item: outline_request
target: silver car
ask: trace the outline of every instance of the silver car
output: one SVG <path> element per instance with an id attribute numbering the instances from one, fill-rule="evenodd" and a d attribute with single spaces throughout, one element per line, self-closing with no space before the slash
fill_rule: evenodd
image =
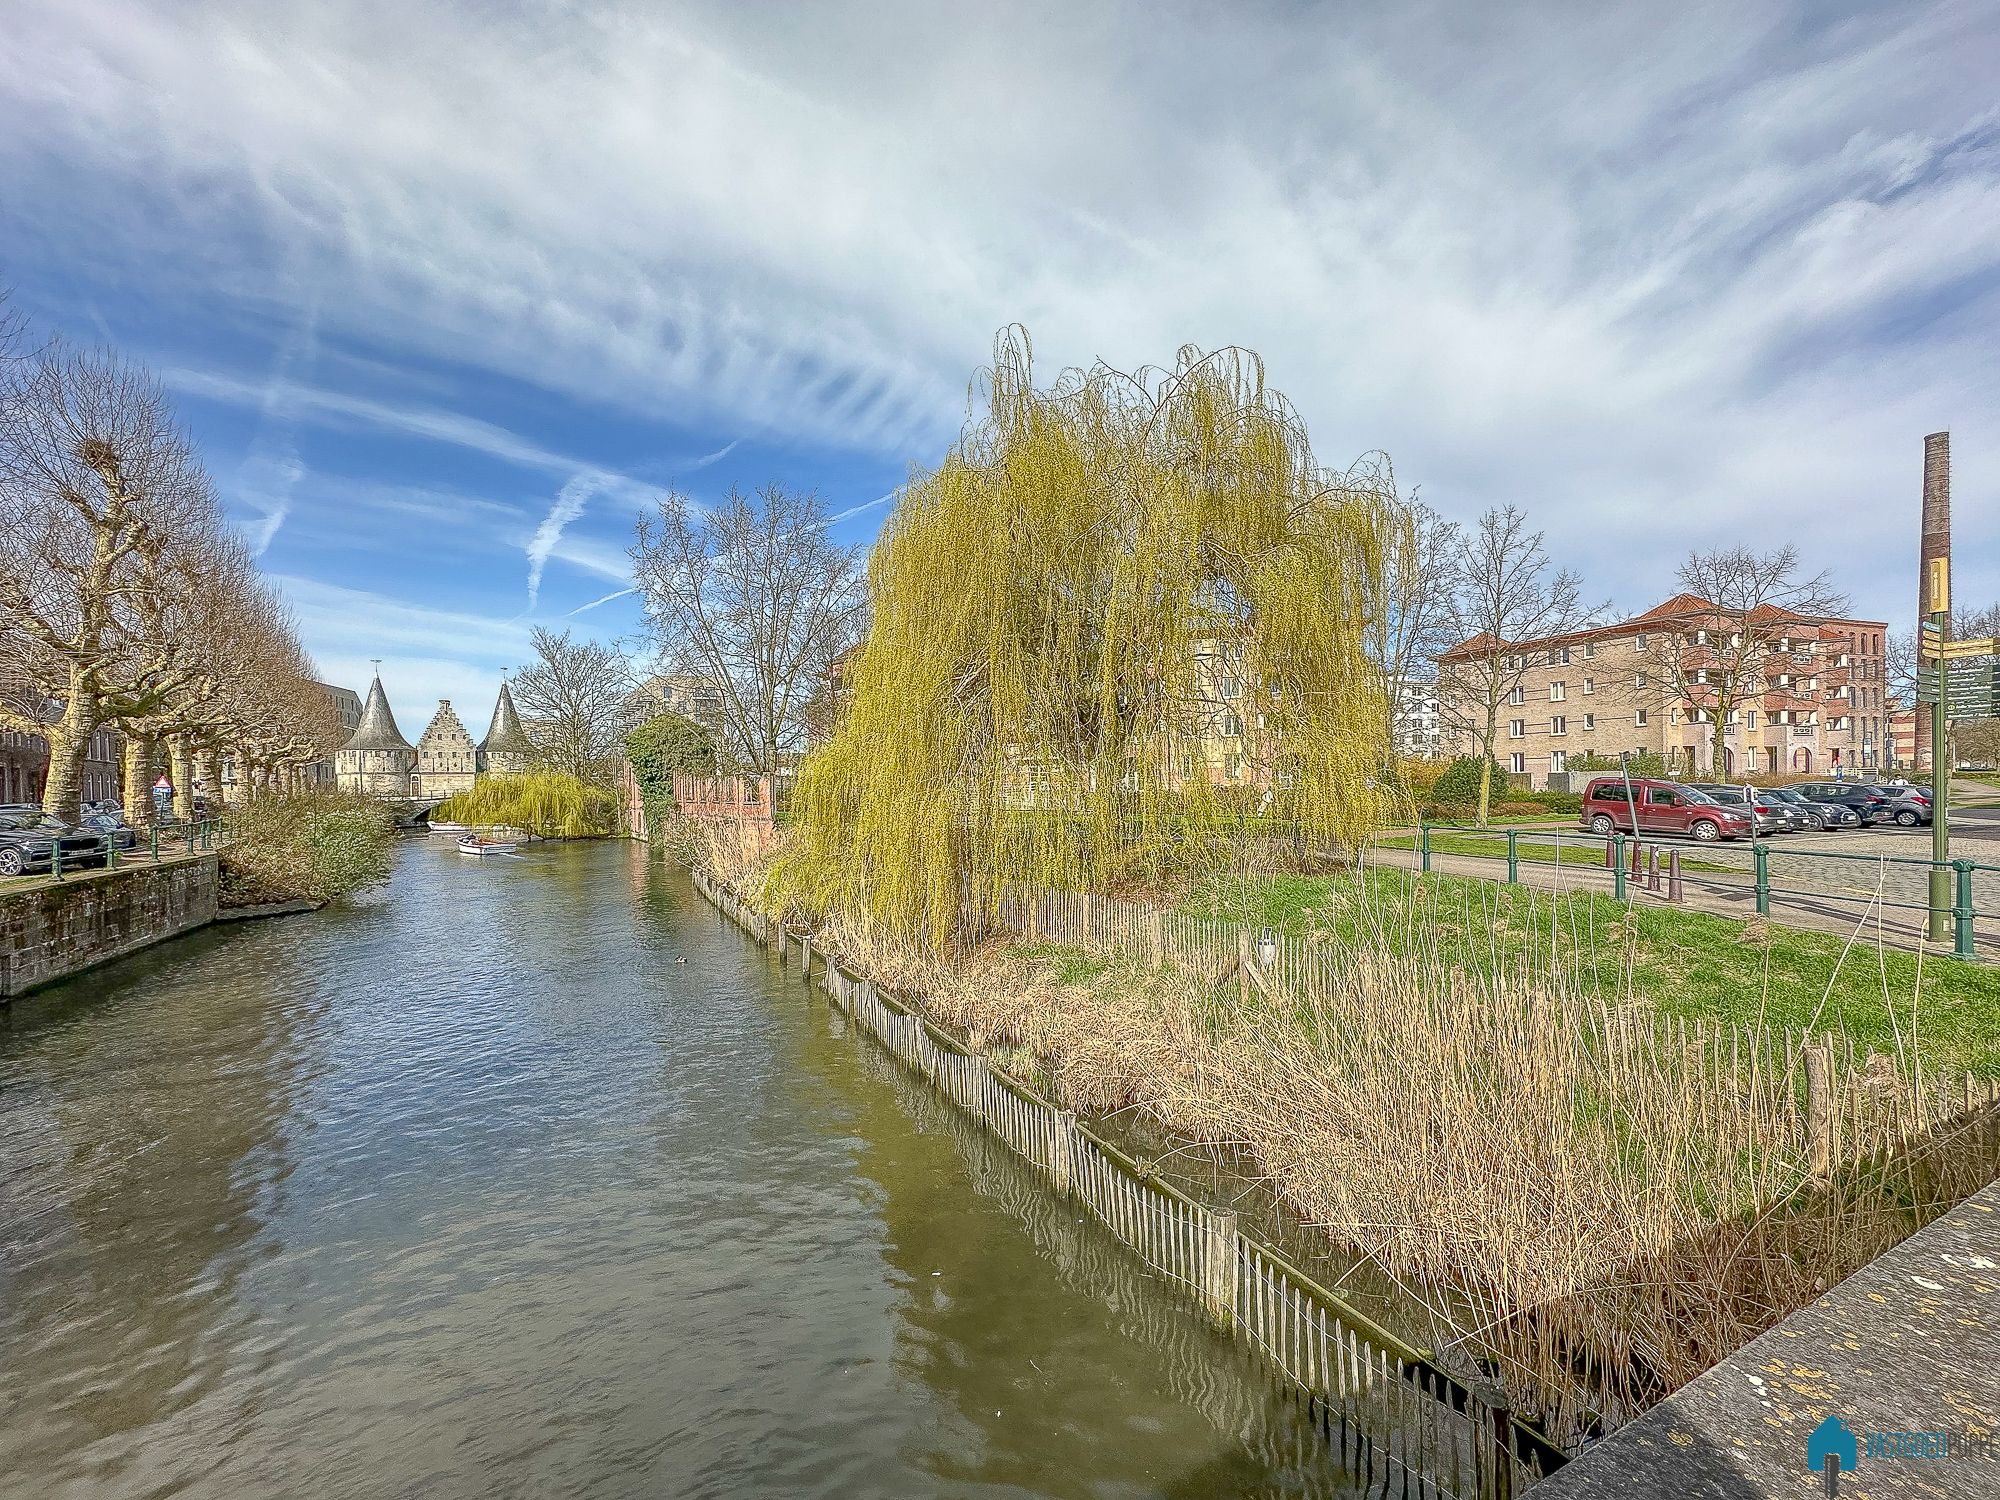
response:
<path id="1" fill-rule="evenodd" d="M 1760 837 L 1793 830 L 1792 818 L 1765 804 L 1761 797 L 1753 798 L 1750 791 L 1741 786 L 1718 784 L 1697 783 L 1692 786 L 1715 802 L 1742 808 L 1747 807 L 1753 815 L 1755 835 Z"/>

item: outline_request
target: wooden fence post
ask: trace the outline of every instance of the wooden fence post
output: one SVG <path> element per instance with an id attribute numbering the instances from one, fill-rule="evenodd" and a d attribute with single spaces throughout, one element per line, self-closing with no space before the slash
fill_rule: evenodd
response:
<path id="1" fill-rule="evenodd" d="M 1073 1168 L 1076 1131 L 1076 1114 L 1070 1110 L 1054 1111 L 1054 1128 L 1052 1134 L 1050 1172 L 1052 1185 L 1058 1193 L 1068 1197 L 1073 1187 Z"/>
<path id="2" fill-rule="evenodd" d="M 1240 1003 L 1247 1008 L 1250 1000 L 1252 951 L 1252 939 L 1246 927 L 1237 933 L 1237 953 L 1238 961 L 1237 974 Z"/>
<path id="3" fill-rule="evenodd" d="M 1157 971 L 1164 967 L 1164 933 L 1165 915 L 1163 911 L 1155 910 L 1148 915 L 1147 932 L 1148 955 L 1151 968 Z"/>
<path id="4" fill-rule="evenodd" d="M 1213 1320 L 1224 1330 L 1234 1329 L 1235 1320 L 1239 1235 L 1236 1213 L 1228 1210 L 1211 1210 L 1205 1216 L 1205 1242 L 1203 1300 Z"/>
<path id="5" fill-rule="evenodd" d="M 1802 1049 L 1807 1089 L 1806 1130 L 1810 1169 L 1817 1176 L 1825 1176 L 1830 1169 L 1834 1152 L 1831 1065 L 1831 1049 L 1824 1045 L 1812 1045 Z"/>

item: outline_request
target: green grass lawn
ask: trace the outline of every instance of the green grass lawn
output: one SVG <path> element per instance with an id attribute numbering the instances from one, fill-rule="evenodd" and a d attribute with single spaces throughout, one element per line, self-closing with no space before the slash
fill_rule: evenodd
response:
<path id="1" fill-rule="evenodd" d="M 1920 1051 L 1932 1065 L 2000 1076 L 2000 966 L 1886 949 L 1772 924 L 1761 939 L 1747 935 L 1744 921 L 1692 911 L 1636 905 L 1629 968 L 1630 992 L 1665 1014 L 1841 1033 L 1886 1052 L 1914 1026 Z M 1297 933 L 1319 929 L 1343 944 L 1380 943 L 1402 952 L 1433 948 L 1444 961 L 1484 971 L 1538 962 L 1572 967 L 1585 985 L 1612 997 L 1626 992 L 1619 929 L 1628 909 L 1607 893 L 1548 891 L 1435 874 L 1423 878 L 1425 895 L 1413 900 L 1414 872 L 1373 869 L 1361 875 L 1218 881 L 1192 895 L 1182 909 Z"/>

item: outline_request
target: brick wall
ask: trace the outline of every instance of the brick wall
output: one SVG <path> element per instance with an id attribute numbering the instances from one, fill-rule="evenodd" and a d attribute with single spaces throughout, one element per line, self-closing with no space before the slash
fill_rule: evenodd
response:
<path id="1" fill-rule="evenodd" d="M 0 996 L 13 996 L 212 922 L 217 912 L 218 861 L 214 853 L 153 865 L 138 865 L 71 876 L 60 882 L 11 891 L 0 885 Z"/>

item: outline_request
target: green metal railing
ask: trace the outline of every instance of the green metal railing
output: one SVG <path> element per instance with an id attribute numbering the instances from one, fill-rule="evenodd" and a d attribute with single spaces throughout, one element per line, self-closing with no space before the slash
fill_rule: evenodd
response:
<path id="1" fill-rule="evenodd" d="M 1525 846 L 1552 848 L 1550 858 L 1527 857 L 1530 863 L 1574 866 L 1585 861 L 1565 860 L 1563 849 L 1589 850 L 1588 863 L 1611 871 L 1613 897 L 1621 902 L 1633 900 L 1635 887 L 1684 905 L 1688 885 L 1730 895 L 1746 888 L 1757 915 L 1769 917 L 1775 905 L 1861 904 L 1873 909 L 1927 914 L 1935 910 L 1928 895 L 1904 901 L 1889 894 L 1889 871 L 1900 869 L 1925 872 L 1925 880 L 1941 874 L 1948 887 L 1949 952 L 1960 959 L 1979 960 L 1978 933 L 1982 922 L 2000 933 L 2000 898 L 1983 910 L 1976 899 L 1976 882 L 1989 875 L 2000 888 L 2000 866 L 1962 858 L 1942 860 L 1901 855 L 1852 853 L 1833 850 L 1774 848 L 1763 837 L 1751 842 L 1748 870 L 1696 861 L 1694 870 L 1683 867 L 1683 850 L 1718 858 L 1732 853 L 1732 845 L 1705 842 L 1673 843 L 1616 832 L 1607 835 L 1581 829 L 1484 829 L 1419 822 L 1415 842 L 1421 872 L 1434 871 L 1439 837 L 1490 842 L 1491 852 L 1482 849 L 1469 857 L 1505 860 L 1505 883 L 1520 884 Z M 1879 872 L 1874 888 L 1786 884 L 1773 877 L 1773 860 L 1801 862 L 1809 870 L 1860 865 Z M 1748 879 L 1732 881 L 1725 877 L 1740 870 Z"/>
<path id="2" fill-rule="evenodd" d="M 163 843 L 169 858 L 175 853 L 177 846 L 184 844 L 184 853 L 189 855 L 218 848 L 227 836 L 224 819 L 187 820 L 163 827 L 157 823 L 149 829 L 147 851 L 153 864 L 161 863 Z M 84 865 L 97 863 L 95 856 L 79 864 L 74 855 L 66 860 L 59 836 L 51 851 L 50 877 L 58 882 Z M 138 853 L 137 847 L 129 851 L 120 849 L 114 837 L 106 834 L 103 861 L 105 869 L 115 869 Z"/>

